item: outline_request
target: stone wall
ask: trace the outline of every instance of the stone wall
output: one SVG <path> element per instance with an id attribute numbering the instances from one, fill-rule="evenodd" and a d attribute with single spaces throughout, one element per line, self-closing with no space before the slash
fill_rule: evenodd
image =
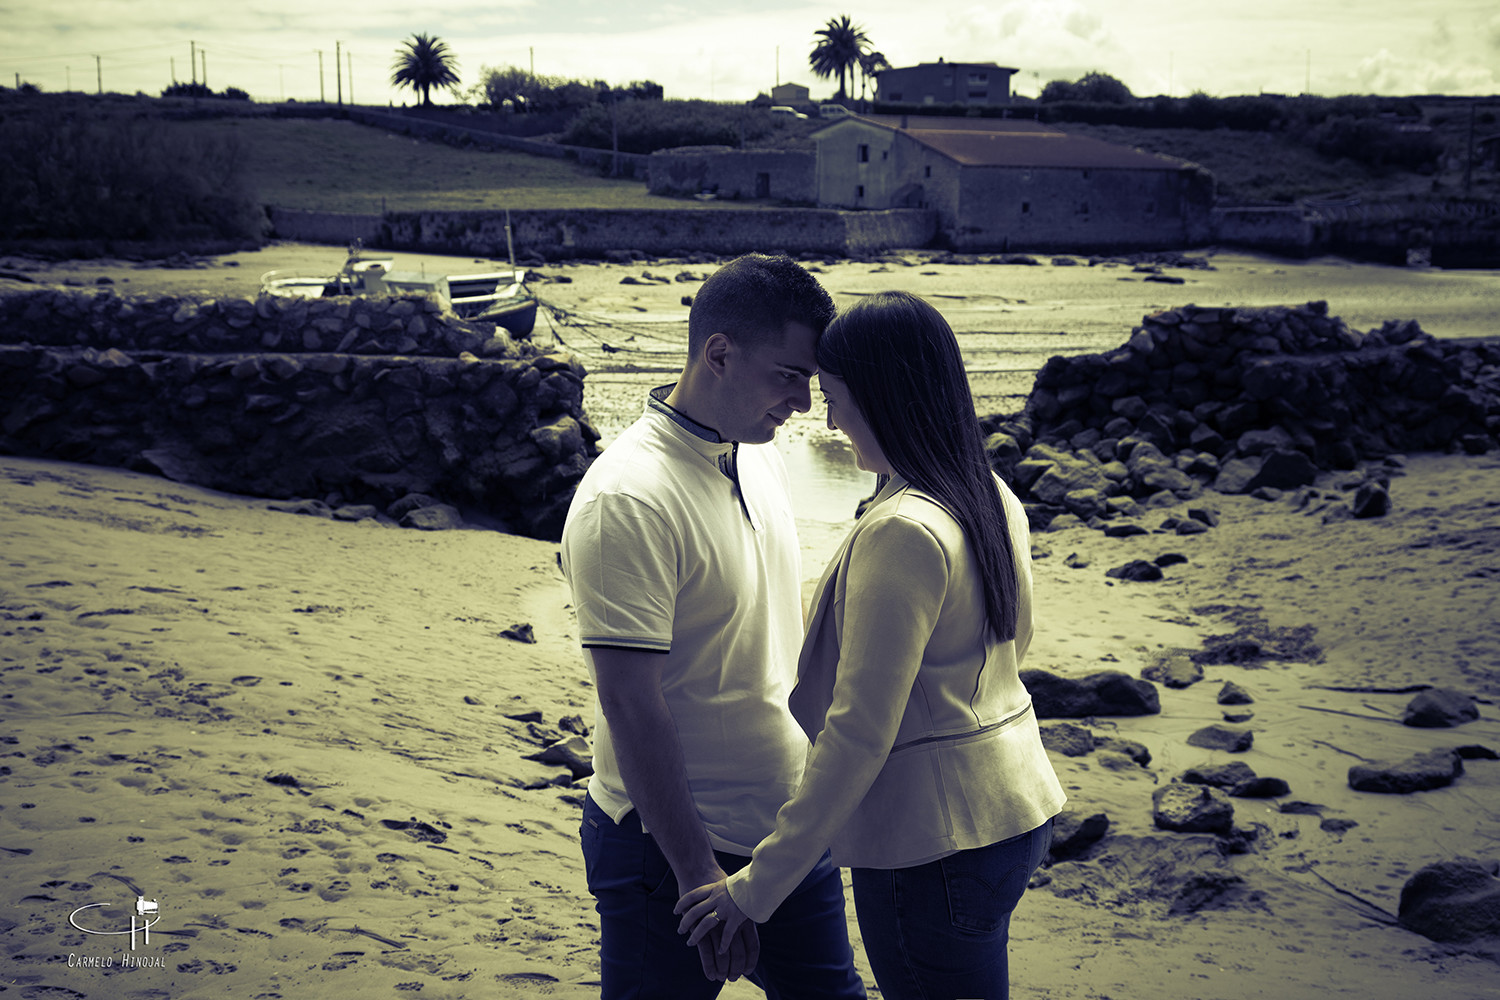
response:
<path id="1" fill-rule="evenodd" d="M 582 408 L 583 367 L 572 355 L 544 352 L 486 324 L 461 320 L 432 298 L 210 299 L 35 290 L 0 297 L 0 452 L 131 468 L 230 492 L 278 498 L 309 498 L 335 505 L 372 505 L 397 517 L 412 506 L 440 502 L 512 531 L 556 540 L 573 490 L 596 451 L 597 437 Z"/>
<path id="2" fill-rule="evenodd" d="M 1053 358 L 1040 370 L 1022 414 L 986 420 L 992 462 L 1031 502 L 1038 522 L 1067 511 L 1085 520 L 1107 518 L 1157 494 L 1188 500 L 1208 487 L 1228 494 L 1309 486 L 1320 470 L 1353 469 L 1358 463 L 1406 451 L 1457 450 L 1478 454 L 1493 449 L 1500 434 L 1500 341 L 1439 341 L 1422 332 L 1414 321 L 1390 323 L 1364 334 L 1327 315 L 1324 302 L 1302 306 L 1251 309 L 1186 307 L 1146 317 L 1125 345 L 1103 354 Z"/>
<path id="3" fill-rule="evenodd" d="M 655 210 L 560 209 L 511 212 L 510 217 L 517 254 L 552 259 L 604 256 L 610 250 L 635 250 L 654 255 L 680 256 L 695 252 L 735 255 L 748 252 L 826 253 L 854 255 L 927 244 L 933 235 L 931 213 L 909 209 L 867 213 L 796 209 L 665 209 Z M 499 257 L 506 256 L 506 213 L 489 211 L 441 212 L 389 212 L 378 246 L 389 249 Z M 880 216 L 874 223 L 864 215 Z"/>

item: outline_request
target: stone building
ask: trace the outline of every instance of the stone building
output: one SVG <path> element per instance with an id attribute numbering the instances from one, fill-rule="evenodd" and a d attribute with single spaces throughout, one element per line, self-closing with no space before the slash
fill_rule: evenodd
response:
<path id="1" fill-rule="evenodd" d="M 923 208 L 935 212 L 941 241 L 957 250 L 1181 247 L 1209 239 L 1214 193 L 1213 177 L 1195 164 L 1085 137 L 1026 120 L 912 116 L 850 116 L 814 132 L 818 205 L 851 209 Z"/>
<path id="2" fill-rule="evenodd" d="M 736 149 L 726 146 L 694 146 L 659 150 L 649 157 L 648 189 L 651 194 L 675 196 L 712 194 L 718 200 L 765 200 L 794 205 L 813 205 L 817 198 L 814 158 L 804 151 L 765 149 Z"/>
<path id="3" fill-rule="evenodd" d="M 921 63 L 916 66 L 888 69 L 878 73 L 876 100 L 883 103 L 929 104 L 1009 105 L 1011 101 L 1010 79 L 1018 70 L 1014 68 L 1001 67 L 994 63 L 947 63 L 940 58 L 937 63 Z"/>

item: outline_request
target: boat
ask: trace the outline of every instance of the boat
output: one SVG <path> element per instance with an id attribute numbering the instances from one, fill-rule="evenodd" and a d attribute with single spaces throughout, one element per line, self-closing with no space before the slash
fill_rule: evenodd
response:
<path id="1" fill-rule="evenodd" d="M 435 295 L 449 308 L 462 318 L 492 323 L 519 338 L 529 337 L 534 327 L 538 301 L 525 285 L 527 271 L 517 268 L 479 273 L 429 275 L 425 271 L 394 270 L 395 258 L 367 255 L 359 243 L 352 244 L 343 267 L 334 275 L 321 275 L 298 269 L 274 269 L 261 276 L 262 292 L 282 297 L 315 298 L 336 296 Z"/>

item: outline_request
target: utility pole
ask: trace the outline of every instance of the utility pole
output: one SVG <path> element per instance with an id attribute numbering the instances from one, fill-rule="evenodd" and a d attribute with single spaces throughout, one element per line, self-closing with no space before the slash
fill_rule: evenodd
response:
<path id="1" fill-rule="evenodd" d="M 335 59 L 337 104 L 342 105 L 342 61 L 340 48 L 342 43 L 336 40 L 336 55 Z"/>
<path id="2" fill-rule="evenodd" d="M 190 39 L 190 66 L 192 73 L 192 78 L 191 83 L 197 84 L 197 58 L 195 42 Z"/>
<path id="3" fill-rule="evenodd" d="M 95 54 L 96 66 L 96 74 L 98 90 L 98 93 L 102 95 L 102 64 L 99 56 Z"/>
<path id="4" fill-rule="evenodd" d="M 326 98 L 324 80 L 325 82 L 323 59 L 323 50 L 314 50 L 318 53 L 319 69 L 320 99 L 320 103 L 326 103 Z"/>
<path id="5" fill-rule="evenodd" d="M 1465 194 L 1468 195 L 1470 191 L 1474 158 L 1474 138 L 1476 101 L 1471 101 L 1468 134 L 1468 146 L 1464 178 L 1464 186 Z"/>

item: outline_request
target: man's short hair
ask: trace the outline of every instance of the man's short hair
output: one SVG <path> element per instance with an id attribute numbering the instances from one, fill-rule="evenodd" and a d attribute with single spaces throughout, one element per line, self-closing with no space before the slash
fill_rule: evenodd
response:
<path id="1" fill-rule="evenodd" d="M 835 316 L 835 307 L 828 293 L 806 269 L 786 255 L 746 254 L 728 262 L 706 280 L 693 299 L 689 319 L 689 350 L 695 357 L 711 334 L 723 332 L 744 346 L 756 347 L 779 342 L 789 323 L 802 323 L 820 335 Z"/>

